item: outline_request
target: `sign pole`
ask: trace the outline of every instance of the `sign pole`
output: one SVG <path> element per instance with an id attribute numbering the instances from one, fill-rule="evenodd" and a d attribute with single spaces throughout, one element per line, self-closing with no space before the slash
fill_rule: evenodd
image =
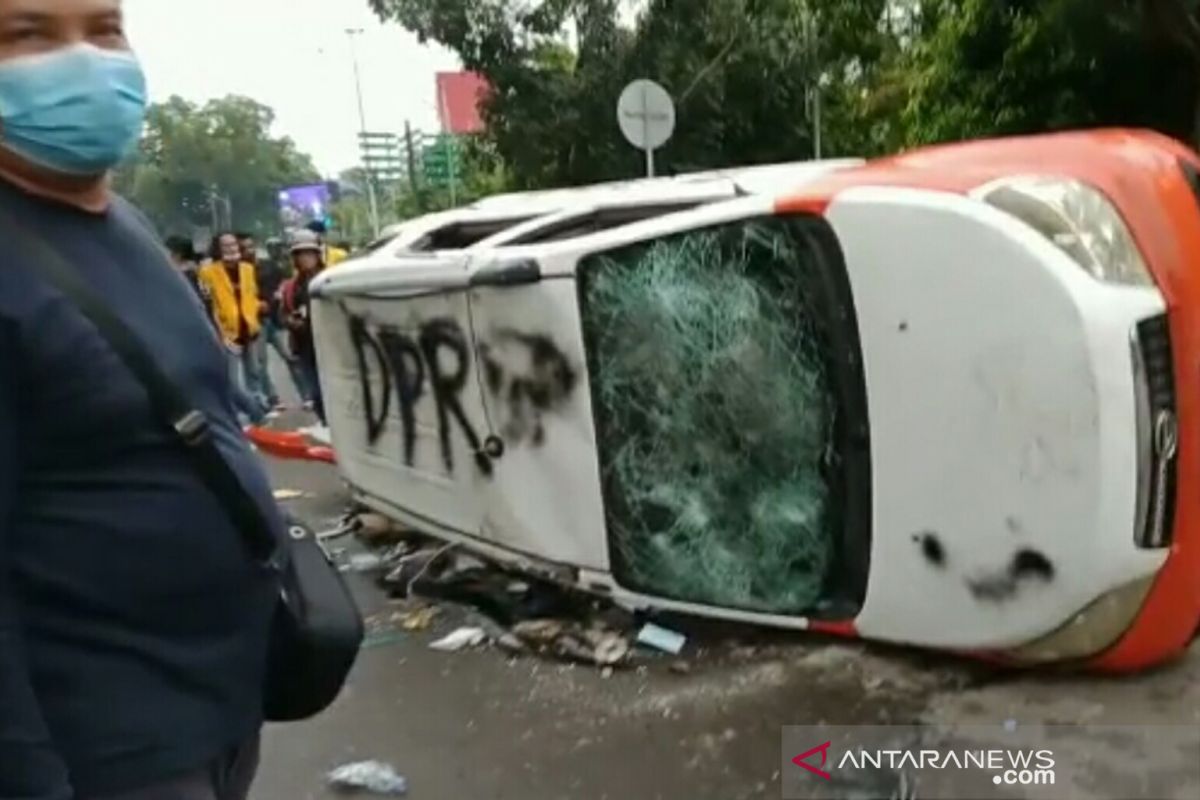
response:
<path id="1" fill-rule="evenodd" d="M 617 120 L 622 133 L 629 143 L 644 153 L 647 178 L 654 178 L 656 174 L 655 151 L 668 141 L 675 127 L 675 109 L 669 93 L 661 86 L 649 80 L 640 79 L 632 82 L 623 90 L 617 104 Z"/>

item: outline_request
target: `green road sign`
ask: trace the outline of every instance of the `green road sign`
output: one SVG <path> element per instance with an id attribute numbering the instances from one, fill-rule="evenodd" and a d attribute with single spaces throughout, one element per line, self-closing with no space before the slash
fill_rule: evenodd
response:
<path id="1" fill-rule="evenodd" d="M 443 134 L 436 137 L 427 137 L 421 156 L 422 170 L 426 180 L 435 186 L 447 186 L 453 175 L 456 179 L 460 169 L 461 147 L 456 136 Z"/>

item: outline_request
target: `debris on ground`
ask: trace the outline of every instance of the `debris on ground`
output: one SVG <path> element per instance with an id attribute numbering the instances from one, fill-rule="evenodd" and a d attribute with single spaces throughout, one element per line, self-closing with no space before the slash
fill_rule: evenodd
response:
<path id="1" fill-rule="evenodd" d="M 457 652 L 464 649 L 481 645 L 488 639 L 486 632 L 480 627 L 462 627 L 429 645 L 430 649 L 445 652 Z"/>
<path id="2" fill-rule="evenodd" d="M 274 490 L 273 495 L 274 499 L 278 501 L 284 501 L 312 497 L 309 494 L 299 490 L 283 488 Z"/>
<path id="3" fill-rule="evenodd" d="M 580 623 L 558 619 L 538 619 L 518 623 L 511 628 L 512 634 L 534 652 L 552 655 L 572 661 L 604 667 L 618 665 L 626 661 L 631 649 L 628 639 L 622 633 L 599 626 L 585 627 Z"/>
<path id="4" fill-rule="evenodd" d="M 405 540 L 410 536 L 410 532 L 381 514 L 371 512 L 358 514 L 350 519 L 350 524 L 353 531 L 359 539 L 369 546 L 382 546 L 393 545 Z"/>
<path id="5" fill-rule="evenodd" d="M 381 795 L 401 796 L 407 794 L 408 786 L 407 779 L 388 764 L 378 761 L 364 761 L 344 765 L 330 772 L 328 776 L 328 782 L 334 788 L 345 791 L 363 791 Z"/>
<path id="6" fill-rule="evenodd" d="M 641 630 L 637 637 L 637 642 L 675 656 L 681 653 L 687 641 L 687 637 L 679 633 L 648 622 Z"/>
<path id="7" fill-rule="evenodd" d="M 425 606 L 405 612 L 398 612 L 393 615 L 393 621 L 397 622 L 402 629 L 409 632 L 422 631 L 428 629 L 439 613 L 439 609 L 435 606 Z"/>
<path id="8" fill-rule="evenodd" d="M 372 553 L 354 553 L 349 558 L 345 566 L 346 569 L 361 573 L 370 572 L 382 569 L 385 565 L 384 559 L 379 555 Z"/>
<path id="9" fill-rule="evenodd" d="M 649 621 L 641 614 L 618 606 L 610 599 L 589 594 L 535 572 L 514 570 L 460 551 L 457 544 L 440 542 L 399 526 L 380 514 L 349 513 L 342 522 L 368 550 L 340 557 L 344 569 L 371 573 L 395 606 L 384 617 L 388 624 L 376 633 L 384 644 L 427 630 L 444 619 L 462 626 L 432 644 L 433 649 L 452 652 L 488 644 L 512 656 L 531 656 L 596 667 L 602 675 L 607 668 L 643 667 L 655 661 L 675 675 L 690 675 L 693 659 L 704 658 L 708 648 L 691 644 L 692 639 L 724 638 L 732 648 L 723 652 L 756 657 L 755 647 L 746 647 L 728 631 L 688 626 L 689 633 Z M 678 658 L 686 649 L 689 660 Z"/>

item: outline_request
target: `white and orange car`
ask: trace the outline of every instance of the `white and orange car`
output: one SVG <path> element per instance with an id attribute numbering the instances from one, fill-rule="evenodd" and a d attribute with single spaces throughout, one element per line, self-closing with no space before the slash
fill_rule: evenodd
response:
<path id="1" fill-rule="evenodd" d="M 862 165 L 843 163 L 740 196 L 613 227 L 354 266 L 324 275 L 314 289 L 320 366 L 338 465 L 361 501 L 424 532 L 639 608 L 666 610 L 955 651 L 1024 664 L 1070 661 L 1108 672 L 1143 668 L 1181 653 L 1200 622 L 1200 509 L 1193 495 L 1200 459 L 1200 160 L 1187 148 L 1149 132 L 1099 131 L 969 143 L 922 150 Z"/>

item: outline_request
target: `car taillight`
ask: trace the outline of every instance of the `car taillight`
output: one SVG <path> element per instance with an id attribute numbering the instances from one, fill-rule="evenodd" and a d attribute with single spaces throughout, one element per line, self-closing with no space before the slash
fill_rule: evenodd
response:
<path id="1" fill-rule="evenodd" d="M 1163 548 L 1171 544 L 1176 490 L 1176 461 L 1179 439 L 1175 400 L 1171 345 L 1167 317 L 1163 315 L 1140 322 L 1134 330 L 1132 348 L 1135 377 L 1138 452 L 1137 489 L 1137 506 L 1134 531 L 1136 545 L 1145 548 Z"/>

